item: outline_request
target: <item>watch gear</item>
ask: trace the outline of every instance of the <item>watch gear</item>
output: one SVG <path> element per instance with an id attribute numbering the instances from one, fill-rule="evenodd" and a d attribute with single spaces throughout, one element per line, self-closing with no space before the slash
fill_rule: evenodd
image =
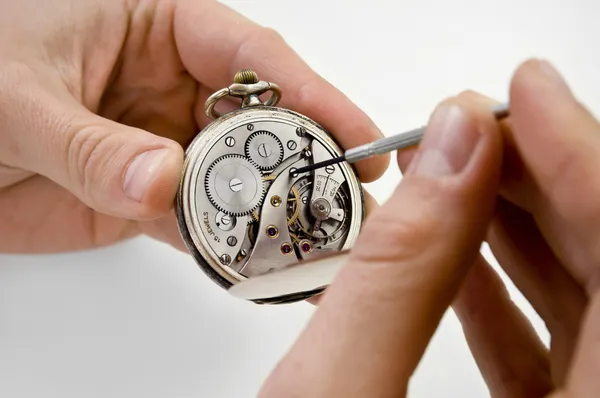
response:
<path id="1" fill-rule="evenodd" d="M 258 222 L 259 220 L 259 214 L 258 209 L 255 209 L 250 213 L 250 217 L 248 217 L 247 224 L 250 225 Z"/>
<path id="2" fill-rule="evenodd" d="M 312 192 L 314 184 L 309 178 L 305 177 L 296 182 L 292 187 L 288 195 L 287 213 L 288 215 L 288 223 L 290 230 L 296 238 L 306 240 L 311 242 L 313 246 L 318 248 L 332 244 L 344 235 L 348 226 L 345 214 L 349 213 L 348 202 L 343 189 L 337 192 L 332 204 L 336 211 L 342 214 L 341 218 L 335 217 L 319 220 L 318 226 L 315 231 L 314 225 L 316 220 L 311 211 L 310 194 Z"/>
<path id="3" fill-rule="evenodd" d="M 284 152 L 282 143 L 276 135 L 268 131 L 261 130 L 254 133 L 247 139 L 245 147 L 246 156 L 250 159 L 262 170 L 266 171 L 271 170 L 278 166 L 283 159 Z"/>
<path id="4" fill-rule="evenodd" d="M 247 279 L 284 269 L 331 253 L 350 249 L 356 241 L 365 215 L 361 184 L 352 166 L 347 162 L 295 176 L 289 171 L 342 156 L 343 152 L 329 133 L 313 120 L 292 110 L 276 107 L 282 95 L 277 83 L 262 81 L 252 70 L 242 70 L 236 76 L 232 85 L 217 90 L 205 101 L 204 112 L 212 120 L 187 147 L 176 204 L 178 225 L 183 241 L 196 262 L 209 278 L 226 290 Z M 318 285 L 303 291 L 293 291 L 278 297 L 251 298 L 256 303 L 287 303 L 306 299 L 322 292 L 326 286 Z M 232 97 L 241 100 L 239 109 L 224 113 L 217 111 L 217 103 Z"/>
<path id="5" fill-rule="evenodd" d="M 227 214 L 237 217 L 247 215 L 251 213 L 260 206 L 265 194 L 265 189 L 264 184 L 260 170 L 252 162 L 241 155 L 235 154 L 228 154 L 220 157 L 211 164 L 207 171 L 205 179 L 205 187 L 207 196 L 211 203 L 219 210 Z"/>

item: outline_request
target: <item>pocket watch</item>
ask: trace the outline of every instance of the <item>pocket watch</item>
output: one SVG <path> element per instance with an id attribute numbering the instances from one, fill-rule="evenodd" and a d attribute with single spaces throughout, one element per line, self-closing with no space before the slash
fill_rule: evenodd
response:
<path id="1" fill-rule="evenodd" d="M 292 110 L 277 107 L 283 93 L 277 84 L 260 80 L 255 72 L 246 68 L 235 75 L 233 84 L 214 93 L 205 102 L 205 114 L 214 120 L 197 135 L 187 149 L 176 201 L 176 211 L 180 233 L 196 264 L 217 284 L 226 290 L 242 281 L 326 256 L 348 250 L 356 241 L 365 216 L 363 191 L 355 170 L 351 164 L 344 162 L 301 174 L 293 173 L 297 168 L 339 156 L 344 153 L 331 134 L 313 120 Z M 272 298 L 250 300 L 260 304 L 288 303 L 303 300 L 323 292 L 325 288 L 318 286 Z M 226 98 L 240 99 L 240 108 L 223 114 L 216 110 L 217 103 Z"/>

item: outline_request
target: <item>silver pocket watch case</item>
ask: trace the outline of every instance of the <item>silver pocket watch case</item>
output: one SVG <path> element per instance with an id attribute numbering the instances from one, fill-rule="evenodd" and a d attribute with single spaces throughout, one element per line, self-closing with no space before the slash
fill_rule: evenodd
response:
<path id="1" fill-rule="evenodd" d="M 362 188 L 353 166 L 345 162 L 297 175 L 292 172 L 299 167 L 340 156 L 344 153 L 331 135 L 313 120 L 291 110 L 276 107 L 281 97 L 281 91 L 276 84 L 263 81 L 251 70 L 242 70 L 236 74 L 233 85 L 215 92 L 205 103 L 205 113 L 214 120 L 198 134 L 187 149 L 176 204 L 179 229 L 185 244 L 199 266 L 215 282 L 226 290 L 244 280 L 294 266 L 320 256 L 348 250 L 357 239 L 365 214 Z M 262 304 L 288 303 L 306 299 L 322 292 L 324 287 L 316 286 L 310 290 L 252 301 Z M 222 115 L 215 109 L 218 102 L 225 97 L 240 98 L 241 108 Z M 264 94 L 269 98 L 264 102 L 259 97 Z"/>

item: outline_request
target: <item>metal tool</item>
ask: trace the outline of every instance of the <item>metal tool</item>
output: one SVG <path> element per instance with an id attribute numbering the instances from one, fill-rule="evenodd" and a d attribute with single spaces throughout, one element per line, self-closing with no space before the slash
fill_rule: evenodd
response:
<path id="1" fill-rule="evenodd" d="M 426 129 L 426 125 L 425 126 L 409 131 L 381 139 L 377 141 L 359 146 L 348 150 L 341 156 L 295 169 L 290 170 L 290 175 L 295 176 L 311 171 L 342 162 L 355 163 L 370 157 L 409 147 L 418 144 L 421 140 Z M 492 107 L 491 110 L 497 120 L 501 120 L 509 115 L 509 103 L 504 103 Z"/>
<path id="2" fill-rule="evenodd" d="M 268 301 L 284 301 L 289 297 L 294 297 L 303 292 L 322 292 L 332 283 L 338 273 L 347 262 L 351 251 L 347 249 L 328 254 L 324 253 L 269 273 L 249 278 L 233 286 L 228 290 L 230 294 L 236 297 L 257 302 Z M 346 151 L 344 155 L 336 158 L 299 168 L 291 174 L 296 176 L 302 173 L 345 161 L 352 163 L 376 155 L 411 146 L 419 143 L 425 131 L 425 127 L 390 137 Z M 500 104 L 490 109 L 498 121 L 509 116 L 508 104 Z"/>

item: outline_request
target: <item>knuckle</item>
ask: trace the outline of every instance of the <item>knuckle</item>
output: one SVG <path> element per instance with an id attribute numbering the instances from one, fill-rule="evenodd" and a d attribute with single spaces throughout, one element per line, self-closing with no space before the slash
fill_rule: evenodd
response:
<path id="1" fill-rule="evenodd" d="M 34 96 L 28 94 L 31 90 L 26 87 L 27 82 L 32 81 L 33 73 L 27 65 L 19 62 L 9 61 L 0 62 L 0 138 L 2 142 L 0 149 L 4 161 L 16 166 L 20 166 L 20 158 L 23 151 L 22 148 L 23 144 L 21 139 L 19 139 L 21 131 L 35 131 L 27 126 L 33 122 L 32 116 L 38 112 L 23 113 L 23 109 L 34 108 L 37 103 Z"/>
<path id="2" fill-rule="evenodd" d="M 546 196 L 551 199 L 563 214 L 571 213 L 569 217 L 576 217 L 577 214 L 588 212 L 587 218 L 593 214 L 598 218 L 598 211 L 592 211 L 597 208 L 595 201 L 591 198 L 597 198 L 600 193 L 600 188 L 595 177 L 598 162 L 595 159 L 593 153 L 588 153 L 583 149 L 570 149 L 566 147 L 556 155 L 554 166 L 547 170 L 546 176 L 542 177 L 542 182 L 545 186 Z M 578 190 L 573 190 L 574 187 L 586 187 L 586 188 Z M 578 191 L 580 194 L 585 192 L 587 195 L 579 195 L 574 193 Z"/>
<path id="3" fill-rule="evenodd" d="M 302 82 L 299 85 L 294 96 L 294 100 L 298 107 L 303 107 L 307 103 L 311 102 L 315 105 L 319 104 L 315 99 L 315 94 L 314 96 L 315 88 L 316 83 L 314 79 L 310 79 Z"/>
<path id="4" fill-rule="evenodd" d="M 285 41 L 282 35 L 276 30 L 272 28 L 266 27 L 261 27 L 258 31 L 257 38 L 264 42 L 271 43 L 284 43 Z"/>
<path id="5" fill-rule="evenodd" d="M 104 147 L 107 145 L 107 138 L 110 134 L 104 127 L 93 125 L 88 125 L 83 127 L 74 129 L 67 139 L 66 160 L 67 167 L 70 180 L 75 182 L 80 194 L 90 198 L 92 189 L 105 188 L 101 186 L 103 180 L 100 174 L 106 171 L 106 159 Z"/>
<path id="6" fill-rule="evenodd" d="M 283 37 L 274 29 L 266 27 L 257 27 L 259 28 L 252 29 L 246 37 L 239 44 L 234 59 L 234 65 L 239 65 L 249 59 L 254 59 L 259 49 L 270 48 L 278 48 L 285 43 Z"/>
<path id="7" fill-rule="evenodd" d="M 57 98 L 38 84 L 40 77 L 39 73 L 26 64 L 12 61 L 0 63 L 0 137 L 3 143 L 2 157 L 5 162 L 37 172 L 48 172 L 52 174 L 54 170 L 43 170 L 47 165 L 47 161 L 56 159 L 58 153 L 62 154 L 62 140 L 69 127 L 70 117 L 68 113 L 63 111 Z"/>
<path id="8" fill-rule="evenodd" d="M 286 86 L 284 98 L 281 103 L 294 102 L 300 109 L 310 102 L 311 107 L 326 107 L 326 102 L 318 100 L 319 96 L 315 96 L 315 92 L 320 90 L 333 88 L 329 84 L 305 64 L 289 46 L 282 35 L 276 30 L 272 28 L 260 26 L 252 29 L 245 39 L 240 43 L 234 58 L 234 65 L 240 65 L 250 59 L 255 59 L 256 52 L 265 53 L 274 56 L 285 56 L 297 63 L 296 75 L 300 73 L 306 76 L 302 79 L 296 79 L 293 84 L 289 70 L 282 70 L 276 66 L 272 66 L 268 71 L 279 76 L 277 80 L 281 80 Z M 283 82 L 289 80 L 291 82 Z"/>
<path id="9" fill-rule="evenodd" d="M 540 206 L 533 212 L 541 219 L 549 219 L 567 227 L 570 233 L 555 231 L 558 236 L 564 237 L 565 242 L 561 244 L 565 249 L 565 255 L 574 263 L 580 265 L 582 269 L 595 268 L 589 264 L 596 264 L 600 258 L 600 247 L 597 243 L 600 236 L 600 209 L 597 203 L 597 199 L 600 195 L 600 180 L 596 176 L 598 168 L 598 161 L 593 148 L 566 147 L 556 154 L 553 165 L 543 170 L 543 174 L 538 174 L 537 180 L 542 187 L 539 195 L 534 202 Z M 589 292 L 597 282 L 600 277 L 596 277 L 596 281 L 590 281 Z"/>

